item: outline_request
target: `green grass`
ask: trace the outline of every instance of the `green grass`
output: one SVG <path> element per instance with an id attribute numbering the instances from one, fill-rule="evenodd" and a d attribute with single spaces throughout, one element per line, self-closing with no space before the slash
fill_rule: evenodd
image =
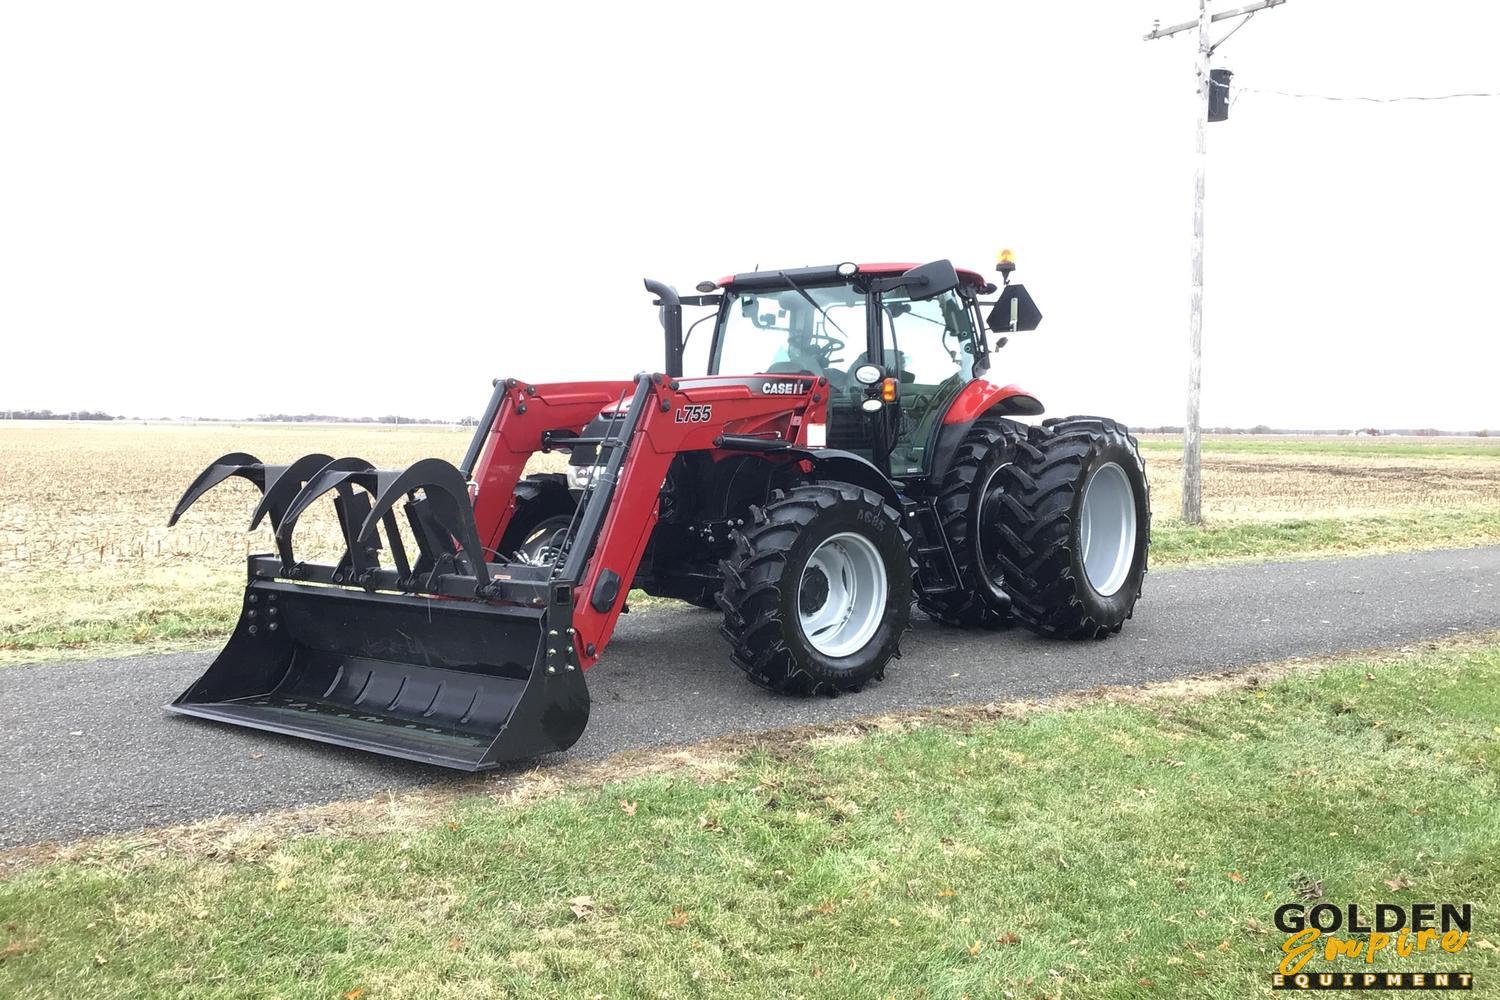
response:
<path id="1" fill-rule="evenodd" d="M 138 654 L 200 647 L 225 640 L 237 620 L 244 586 L 244 568 L 238 565 L 212 570 L 195 567 L 73 571 L 65 569 L 52 574 L 30 573 L 6 575 L 0 601 L 0 665 L 56 659 Z"/>
<path id="2" fill-rule="evenodd" d="M 1303 518 L 1265 521 L 1209 521 L 1194 527 L 1174 518 L 1155 518 L 1152 525 L 1151 560 L 1158 567 L 1276 559 L 1318 557 L 1500 544 L 1500 509 L 1481 508 L 1468 510 L 1412 511 L 1342 518 Z"/>
<path id="3" fill-rule="evenodd" d="M 1270 914 L 1300 886 L 1321 881 L 1327 901 L 1466 901 L 1475 904 L 1475 939 L 1457 959 L 1393 960 L 1392 968 L 1473 970 L 1482 996 L 1500 984 L 1493 919 L 1500 887 L 1500 646 L 1344 665 L 1199 702 L 1097 703 L 1080 709 L 956 728 L 933 726 L 751 751 L 709 784 L 676 773 L 566 792 L 525 807 L 467 798 L 414 830 L 302 836 L 233 863 L 211 853 L 133 852 L 129 839 L 0 882 L 0 994 L 9 997 L 674 997 L 904 997 L 1237 998 L 1264 992 L 1281 940 Z"/>
<path id="4" fill-rule="evenodd" d="M 1500 438 L 1472 439 L 1472 443 L 1454 443 L 1453 439 L 1414 440 L 1409 438 L 1389 443 L 1339 437 L 1311 438 L 1246 437 L 1242 438 L 1205 438 L 1202 442 L 1203 453 L 1230 454 L 1312 454 L 1320 456 L 1338 455 L 1373 457 L 1402 457 L 1420 459 L 1455 457 L 1500 460 Z M 1142 438 L 1139 443 L 1143 452 L 1180 453 L 1183 445 L 1179 436 Z"/>
<path id="5" fill-rule="evenodd" d="M 143 568 L 125 572 L 96 570 L 47 576 L 39 573 L 8 576 L 0 603 L 0 666 L 70 658 L 124 656 L 198 648 L 223 642 L 236 624 L 244 588 L 244 570 L 237 566 L 211 570 L 193 565 L 175 568 Z M 634 589 L 628 598 L 633 611 L 671 603 Z"/>

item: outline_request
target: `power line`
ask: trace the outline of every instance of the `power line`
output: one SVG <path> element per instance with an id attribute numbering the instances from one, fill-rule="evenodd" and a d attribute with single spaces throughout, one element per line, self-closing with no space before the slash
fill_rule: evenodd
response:
<path id="1" fill-rule="evenodd" d="M 1312 94 L 1236 86 L 1235 91 L 1243 93 L 1252 93 L 1298 99 L 1307 99 L 1340 102 L 1394 103 L 1420 101 L 1439 101 L 1469 98 L 1493 98 L 1500 97 L 1500 91 L 1492 92 L 1462 92 L 1434 95 L 1414 95 L 1382 97 L 1347 95 L 1334 95 Z M 1213 83 L 1212 86 L 1222 86 L 1227 88 L 1228 84 Z"/>

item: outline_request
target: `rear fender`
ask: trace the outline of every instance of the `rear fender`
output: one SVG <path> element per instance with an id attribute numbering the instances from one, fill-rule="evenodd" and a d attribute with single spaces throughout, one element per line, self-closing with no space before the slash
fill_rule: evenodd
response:
<path id="1" fill-rule="evenodd" d="M 987 411 L 1011 415 L 1037 416 L 1045 411 L 1039 399 L 1017 385 L 999 385 L 984 379 L 977 379 L 967 384 L 953 400 L 943 418 L 943 425 L 968 425 Z"/>
<path id="2" fill-rule="evenodd" d="M 1018 416 L 1035 416 L 1044 413 L 1044 406 L 1035 396 L 1015 385 L 998 385 L 982 379 L 969 383 L 954 399 L 936 431 L 927 472 L 930 483 L 937 483 L 946 472 L 960 444 L 978 418 L 985 415 Z"/>

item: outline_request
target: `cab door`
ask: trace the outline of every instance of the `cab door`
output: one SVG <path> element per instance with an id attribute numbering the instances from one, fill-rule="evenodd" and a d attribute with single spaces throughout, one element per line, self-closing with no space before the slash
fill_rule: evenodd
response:
<path id="1" fill-rule="evenodd" d="M 883 364 L 889 376 L 899 379 L 899 407 L 886 407 L 896 411 L 887 418 L 890 475 L 896 478 L 925 474 L 927 453 L 945 411 L 963 386 L 974 378 L 974 364 L 984 354 L 970 309 L 957 292 L 949 291 L 932 298 L 912 299 L 898 292 L 882 295 L 880 304 Z"/>

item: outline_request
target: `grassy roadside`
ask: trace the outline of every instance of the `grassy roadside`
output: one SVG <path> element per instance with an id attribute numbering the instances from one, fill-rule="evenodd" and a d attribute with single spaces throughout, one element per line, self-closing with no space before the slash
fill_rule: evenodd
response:
<path id="1" fill-rule="evenodd" d="M 1439 458 L 1500 459 L 1500 438 L 1435 439 L 1403 438 L 1394 440 L 1290 437 L 1247 437 L 1207 437 L 1202 440 L 1202 451 L 1206 454 L 1289 455 L 1371 457 L 1420 459 Z M 1180 453 L 1182 449 L 1181 437 L 1175 435 L 1143 437 L 1138 441 L 1142 450 L 1151 453 Z"/>
<path id="2" fill-rule="evenodd" d="M 1404 511 L 1348 517 L 1309 517 L 1247 521 L 1208 520 L 1195 527 L 1176 518 L 1159 516 L 1153 519 L 1151 561 L 1153 568 L 1298 558 L 1333 558 L 1341 556 L 1500 544 L 1500 508 Z"/>
<path id="3" fill-rule="evenodd" d="M 199 648 L 221 643 L 236 622 L 243 585 L 243 567 L 237 564 L 211 569 L 195 565 L 139 568 L 128 572 L 97 570 L 49 576 L 37 573 L 8 576 L 0 604 L 0 666 L 71 658 L 121 656 Z M 1411 511 L 1365 516 L 1238 521 L 1210 521 L 1194 528 L 1174 518 L 1158 516 L 1153 523 L 1151 563 L 1154 569 L 1290 558 L 1322 558 L 1426 549 L 1500 544 L 1500 509 L 1475 509 Z M 653 600 L 638 591 L 632 597 L 633 607 L 649 606 Z"/>
<path id="4" fill-rule="evenodd" d="M 49 578 L 38 574 L 8 576 L 0 601 L 0 666 L 68 659 L 138 656 L 221 646 L 237 622 L 245 584 L 242 566 L 214 569 L 187 565 L 169 568 L 144 568 L 124 573 L 93 572 Z M 631 596 L 632 609 L 663 602 L 635 590 Z"/>
<path id="5" fill-rule="evenodd" d="M 178 567 L 144 567 L 125 572 L 102 571 L 16 574 L 6 577 L 0 607 L 0 665 L 70 658 L 138 655 L 204 647 L 225 640 L 237 621 L 244 585 L 244 569 L 239 565 L 217 569 L 186 565 Z"/>
<path id="6" fill-rule="evenodd" d="M 0 994 L 10 997 L 190 997 L 790 996 L 1239 997 L 1264 991 L 1281 943 L 1269 914 L 1301 889 L 1333 902 L 1460 900 L 1475 904 L 1475 939 L 1451 967 L 1473 971 L 1484 990 L 1500 980 L 1494 912 L 1500 888 L 1500 645 L 1346 662 L 1198 700 L 1106 701 L 1064 711 L 954 725 L 893 726 L 856 736 L 770 742 L 707 767 L 561 791 L 517 806 L 476 794 L 404 823 L 393 814 L 351 831 L 163 852 L 123 838 L 0 881 Z M 1435 968 L 1432 957 L 1391 967 Z"/>

